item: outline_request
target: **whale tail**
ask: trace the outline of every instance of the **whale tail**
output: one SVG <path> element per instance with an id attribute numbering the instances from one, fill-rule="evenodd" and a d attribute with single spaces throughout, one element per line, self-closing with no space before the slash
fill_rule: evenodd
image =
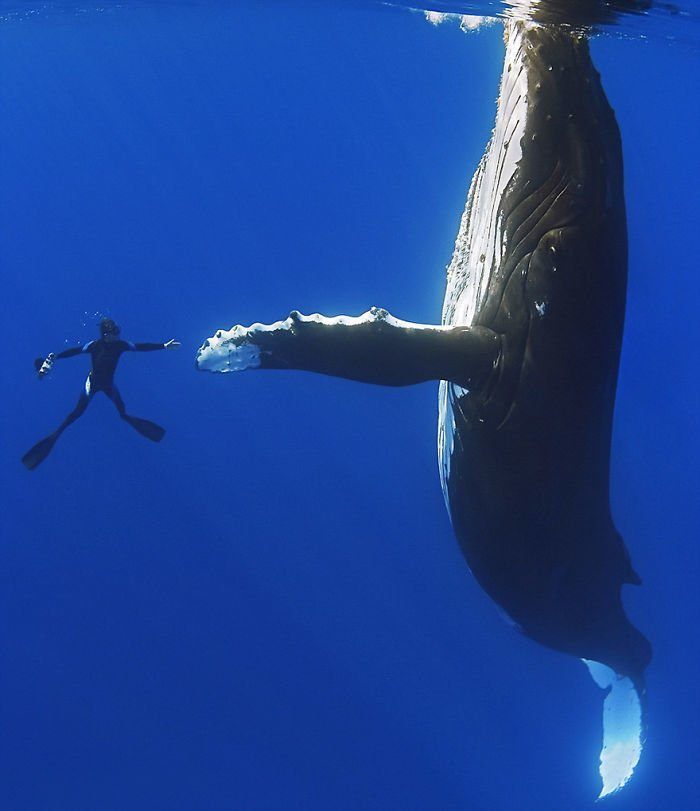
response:
<path id="1" fill-rule="evenodd" d="M 599 770 L 602 781 L 602 786 L 598 800 L 612 795 L 625 786 L 632 776 L 641 756 L 645 735 L 645 690 L 643 682 L 627 676 L 621 676 L 608 666 L 595 661 L 582 659 L 598 686 L 607 691 L 603 707 L 603 745 L 601 750 Z"/>

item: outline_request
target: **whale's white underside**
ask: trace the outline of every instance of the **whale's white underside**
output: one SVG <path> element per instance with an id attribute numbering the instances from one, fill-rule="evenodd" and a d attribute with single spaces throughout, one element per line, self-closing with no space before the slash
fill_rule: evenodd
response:
<path id="1" fill-rule="evenodd" d="M 506 23 L 506 50 L 497 106 L 496 122 L 488 145 L 472 180 L 447 274 L 447 284 L 442 315 L 442 324 L 471 326 L 486 295 L 491 277 L 498 269 L 507 249 L 500 208 L 500 204 L 509 185 L 514 181 L 522 155 L 522 143 L 527 121 L 527 75 L 525 67 L 522 27 Z M 449 511 L 447 492 L 451 458 L 454 447 L 455 421 L 454 415 L 455 401 L 466 392 L 455 384 L 442 381 L 439 390 L 438 439 L 438 463 L 444 497 Z"/>

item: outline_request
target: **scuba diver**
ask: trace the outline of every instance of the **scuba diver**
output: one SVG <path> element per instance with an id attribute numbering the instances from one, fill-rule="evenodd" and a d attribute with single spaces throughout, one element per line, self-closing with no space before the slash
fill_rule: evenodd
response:
<path id="1" fill-rule="evenodd" d="M 71 348 L 57 354 L 51 353 L 44 359 L 35 359 L 35 367 L 41 380 L 51 371 L 55 360 L 67 358 L 86 353 L 91 356 L 92 367 L 76 406 L 55 431 L 32 447 L 22 458 L 22 462 L 28 469 L 33 470 L 47 457 L 57 440 L 64 430 L 84 413 L 93 396 L 101 391 L 114 403 L 121 418 L 146 438 L 158 443 L 164 437 L 165 430 L 153 422 L 127 414 L 124 403 L 118 390 L 113 381 L 116 368 L 121 354 L 130 351 L 150 351 L 179 348 L 180 343 L 173 339 L 163 343 L 132 343 L 120 339 L 120 328 L 112 319 L 104 318 L 99 322 L 100 338 L 79 347 Z"/>

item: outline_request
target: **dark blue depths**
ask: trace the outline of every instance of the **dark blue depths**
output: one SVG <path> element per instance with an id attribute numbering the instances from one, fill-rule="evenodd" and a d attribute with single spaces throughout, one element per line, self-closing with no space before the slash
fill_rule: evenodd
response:
<path id="1" fill-rule="evenodd" d="M 195 373 L 193 351 L 215 328 L 282 317 L 290 310 L 359 313 L 374 303 L 410 320 L 439 319 L 443 278 L 469 181 L 492 126 L 501 55 L 499 28 L 466 37 L 455 27 L 432 29 L 417 14 L 337 5 L 140 4 L 101 13 L 39 15 L 0 25 L 0 245 L 2 265 L 2 526 L 0 587 L 0 796 L 9 811 L 367 809 L 552 810 L 593 808 L 601 730 L 601 696 L 581 664 L 519 638 L 473 582 L 456 549 L 440 492 L 435 457 L 436 390 L 431 384 L 399 392 L 292 373 L 251 373 L 228 378 Z M 626 590 L 629 614 L 656 646 L 649 674 L 650 736 L 637 776 L 608 806 L 623 809 L 692 809 L 698 793 L 699 570 L 697 314 L 698 56 L 692 49 L 604 37 L 592 46 L 624 137 L 631 250 L 629 304 L 613 447 L 613 507 L 645 586 Z M 41 468 L 30 475 L 18 462 L 25 449 L 58 425 L 78 397 L 88 367 L 84 358 L 61 361 L 49 381 L 35 381 L 32 358 L 93 337 L 96 311 L 119 319 L 127 340 L 182 340 L 180 352 L 124 356 L 116 380 L 130 412 L 162 423 L 169 431 L 160 446 L 149 443 L 122 423 L 108 400 L 98 397 Z"/>

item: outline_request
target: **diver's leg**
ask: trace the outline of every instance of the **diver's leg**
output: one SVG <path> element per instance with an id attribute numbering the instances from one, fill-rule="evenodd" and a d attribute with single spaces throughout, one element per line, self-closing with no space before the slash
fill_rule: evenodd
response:
<path id="1" fill-rule="evenodd" d="M 22 458 L 22 462 L 28 469 L 33 470 L 48 456 L 57 440 L 61 434 L 67 427 L 78 419 L 86 410 L 92 395 L 90 387 L 90 378 L 88 377 L 85 386 L 85 390 L 81 395 L 75 407 L 54 432 L 47 437 L 43 439 L 30 449 Z"/>
<path id="2" fill-rule="evenodd" d="M 299 369 L 371 383 L 395 386 L 409 385 L 430 380 L 447 380 L 469 388 L 481 385 L 492 372 L 500 355 L 500 337 L 491 330 L 482 328 L 432 326 L 400 321 L 377 307 L 358 317 L 341 316 L 329 318 L 316 314 L 307 317 L 293 311 L 286 320 L 267 325 L 255 324 L 247 328 L 236 326 L 230 331 L 219 331 L 200 348 L 197 358 L 197 369 L 216 372 L 238 371 L 253 368 Z"/>
<path id="3" fill-rule="evenodd" d="M 109 390 L 105 389 L 104 392 L 109 399 L 113 402 L 121 418 L 124 419 L 128 416 L 126 413 L 125 405 L 119 391 L 116 386 L 112 385 Z"/>
<path id="4" fill-rule="evenodd" d="M 148 420 L 132 416 L 126 413 L 125 405 L 119 391 L 116 386 L 112 385 L 109 389 L 105 389 L 105 393 L 114 404 L 121 418 L 129 424 L 142 435 L 153 441 L 158 442 L 163 438 L 165 431 L 162 427 Z"/>
<path id="5" fill-rule="evenodd" d="M 71 424 L 77 420 L 84 413 L 87 408 L 92 396 L 89 377 L 85 385 L 85 390 L 81 394 L 75 408 L 73 410 L 64 420 L 58 428 L 55 433 L 59 435 Z"/>

